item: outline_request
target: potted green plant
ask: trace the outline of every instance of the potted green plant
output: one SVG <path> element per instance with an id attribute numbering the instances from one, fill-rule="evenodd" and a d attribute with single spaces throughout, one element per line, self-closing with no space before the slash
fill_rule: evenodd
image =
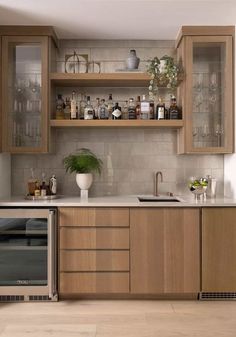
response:
<path id="1" fill-rule="evenodd" d="M 183 69 L 181 63 L 175 63 L 173 58 L 169 56 L 165 55 L 160 59 L 157 57 L 152 58 L 154 59 L 149 60 L 147 71 L 150 74 L 149 93 L 150 96 L 155 96 L 157 93 L 159 87 L 166 87 L 174 90 L 183 79 Z"/>
<path id="2" fill-rule="evenodd" d="M 64 167 L 65 165 L 66 172 L 72 173 L 75 172 L 76 174 L 76 180 L 77 184 L 81 190 L 81 197 L 82 195 L 82 191 L 88 191 L 93 181 L 93 173 L 101 173 L 102 164 L 102 160 L 97 157 L 92 151 L 86 148 L 82 148 L 77 150 L 77 152 L 69 155 L 63 159 Z"/>

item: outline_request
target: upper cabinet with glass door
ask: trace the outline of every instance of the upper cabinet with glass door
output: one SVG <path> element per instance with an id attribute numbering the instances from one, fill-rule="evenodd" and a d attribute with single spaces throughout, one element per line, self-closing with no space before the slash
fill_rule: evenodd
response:
<path id="1" fill-rule="evenodd" d="M 233 44 L 234 28 L 230 27 L 221 27 L 222 31 L 217 26 L 216 33 L 218 35 L 213 35 L 214 27 L 201 27 L 198 33 L 199 27 L 190 27 L 189 36 L 186 29 L 178 45 L 178 57 L 182 59 L 183 64 L 186 74 L 186 78 L 179 90 L 179 97 L 182 102 L 184 121 L 184 126 L 179 135 L 179 153 L 233 153 L 233 148 L 234 131 L 233 122 Z"/>
<path id="2" fill-rule="evenodd" d="M 16 153 L 27 153 L 48 152 L 49 144 L 49 84 L 48 82 L 51 52 L 52 40 L 50 36 L 52 31 L 51 26 L 44 29 L 41 27 L 19 27 L 19 29 L 7 25 L 2 35 L 2 126 L 2 150 L 7 152 Z"/>

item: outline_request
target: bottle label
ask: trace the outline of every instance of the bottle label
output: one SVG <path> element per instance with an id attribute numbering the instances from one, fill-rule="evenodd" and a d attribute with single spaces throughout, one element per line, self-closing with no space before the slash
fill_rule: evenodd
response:
<path id="1" fill-rule="evenodd" d="M 129 107 L 128 111 L 129 119 L 136 119 L 136 113 L 135 108 L 131 107 Z"/>
<path id="2" fill-rule="evenodd" d="M 157 110 L 157 119 L 164 119 L 165 117 L 165 108 L 160 106 L 159 106 Z"/>
<path id="3" fill-rule="evenodd" d="M 150 106 L 149 102 L 141 102 L 141 113 L 144 112 L 145 112 L 149 113 L 150 107 Z"/>
<path id="4" fill-rule="evenodd" d="M 100 111 L 99 116 L 100 119 L 108 119 L 108 112 L 106 108 L 107 107 L 100 107 Z"/>
<path id="5" fill-rule="evenodd" d="M 84 114 L 84 119 L 88 120 L 92 120 L 93 118 L 93 109 L 89 108 L 87 109 L 85 109 Z"/>
<path id="6" fill-rule="evenodd" d="M 169 115 L 170 115 L 170 119 L 179 119 L 179 111 L 174 109 L 172 110 L 170 110 Z"/>
<path id="7" fill-rule="evenodd" d="M 112 113 L 112 115 L 116 117 L 117 118 L 119 118 L 121 115 L 121 111 L 119 109 L 115 109 Z"/>

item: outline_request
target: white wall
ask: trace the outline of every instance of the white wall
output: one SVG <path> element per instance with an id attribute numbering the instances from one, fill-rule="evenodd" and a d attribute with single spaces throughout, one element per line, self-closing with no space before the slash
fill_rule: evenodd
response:
<path id="1" fill-rule="evenodd" d="M 4 153 L 0 154 L 0 198 L 2 198 L 9 197 L 11 194 L 11 158 L 10 154 L 9 154 Z"/>
<path id="2" fill-rule="evenodd" d="M 224 186 L 225 196 L 229 197 L 236 198 L 236 153 L 228 155 L 224 155 Z M 235 119 L 235 132 L 236 134 L 236 116 Z M 235 50 L 235 65 L 236 63 L 236 48 Z M 236 149 L 236 135 L 235 137 L 235 151 Z M 236 89 L 235 90 L 235 100 L 236 98 Z M 236 71 L 235 73 L 235 79 L 236 77 Z M 236 100 L 235 102 L 235 107 L 236 105 Z M 236 88 L 236 84 L 235 87 Z"/>

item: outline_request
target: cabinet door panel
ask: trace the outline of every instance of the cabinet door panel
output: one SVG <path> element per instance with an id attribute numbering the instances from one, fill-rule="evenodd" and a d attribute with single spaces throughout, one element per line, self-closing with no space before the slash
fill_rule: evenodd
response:
<path id="1" fill-rule="evenodd" d="M 213 208 L 209 209 L 204 208 L 202 212 L 202 292 L 236 292 L 236 270 L 235 266 L 236 254 L 236 208 Z"/>
<path id="2" fill-rule="evenodd" d="M 199 262 L 200 258 L 199 245 L 199 213 L 198 209 L 183 209 L 162 208 L 158 209 L 137 209 L 131 210 L 130 246 L 131 262 L 131 293 L 193 293 L 200 291 L 200 273 Z"/>
<path id="3" fill-rule="evenodd" d="M 100 250 L 93 251 L 87 250 L 88 251 L 82 250 L 77 251 L 73 250 L 61 250 L 60 255 L 60 271 L 64 272 L 93 271 L 129 271 L 129 251 L 111 250 L 108 251 Z"/>
<path id="4" fill-rule="evenodd" d="M 64 227 L 60 229 L 60 249 L 129 249 L 129 228 L 66 228 Z"/>
<path id="5" fill-rule="evenodd" d="M 121 293 L 129 293 L 129 272 L 120 273 L 122 272 L 108 273 L 103 272 L 101 273 L 88 273 L 85 272 L 81 273 L 60 273 L 60 283 L 59 288 L 61 294 L 98 294 Z"/>
<path id="6" fill-rule="evenodd" d="M 117 227 L 129 227 L 129 208 L 60 208 L 59 211 L 60 226 L 74 226 L 78 227 L 80 226 L 85 227 L 89 226 L 106 227 L 112 226 Z"/>
<path id="7" fill-rule="evenodd" d="M 2 63 L 3 67 L 2 76 L 2 93 L 3 100 L 2 104 L 3 110 L 3 150 L 14 153 L 47 152 L 48 150 L 48 77 L 48 58 L 49 38 L 45 36 L 4 36 L 2 39 L 3 50 Z"/>

